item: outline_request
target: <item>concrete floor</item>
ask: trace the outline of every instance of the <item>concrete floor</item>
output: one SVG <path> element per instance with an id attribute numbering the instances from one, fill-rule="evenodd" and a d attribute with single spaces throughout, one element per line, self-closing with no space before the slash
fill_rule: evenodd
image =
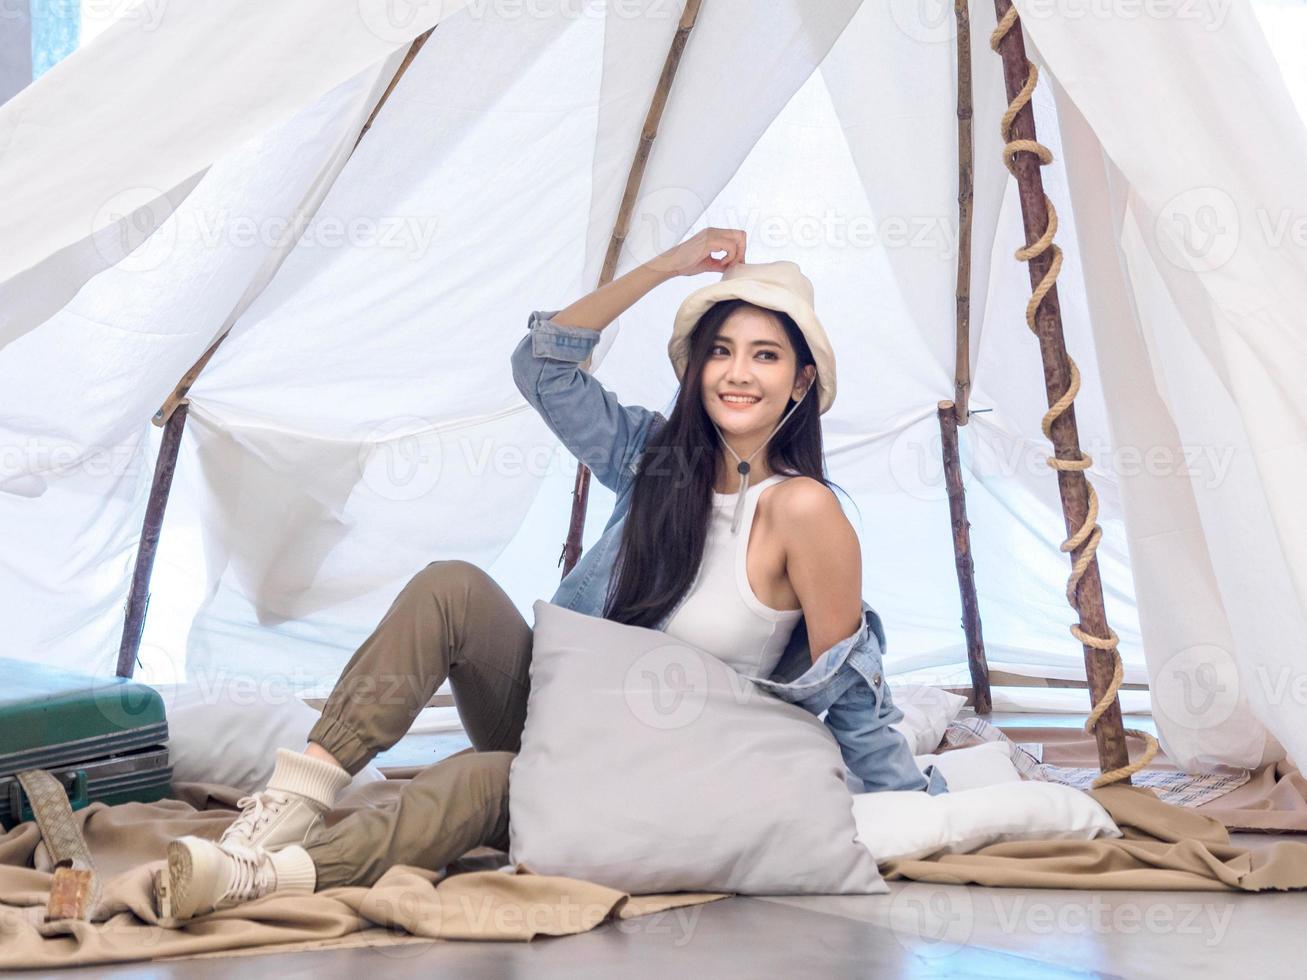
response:
<path id="1" fill-rule="evenodd" d="M 475 977 L 569 978 L 768 977 L 1003 977 L 1109 976 L 1151 978 L 1248 976 L 1257 978 L 1302 977 L 1307 954 L 1307 892 L 1244 894 L 1209 892 L 1097 892 L 967 887 L 896 881 L 887 896 L 741 897 L 604 926 L 580 936 L 539 939 L 527 944 L 399 941 L 368 949 L 302 952 L 91 968 L 49 975 L 197 979 L 240 974 L 245 980 L 298 977 L 364 977 L 375 980 L 429 973 Z M 378 762 L 386 766 L 433 762 L 468 744 L 459 732 L 409 737 Z M 1083 717 L 1052 718 L 1048 715 L 997 715 L 991 720 L 1001 725 L 1081 725 Z M 1246 847 L 1265 847 L 1281 837 L 1238 833 L 1233 840 Z M 1131 716 L 1131 725 L 1150 728 L 1151 719 Z"/>
<path id="2" fill-rule="evenodd" d="M 1307 953 L 1307 892 L 1231 896 L 1223 893 L 1101 893 L 961 887 L 912 882 L 892 884 L 889 896 L 737 898 L 604 926 L 580 936 L 538 939 L 527 944 L 402 942 L 364 949 L 303 952 L 93 968 L 48 974 L 195 980 L 239 975 L 245 980 L 299 977 L 364 977 L 374 980 L 432 974 L 492 978 L 594 978 L 801 977 L 805 980 L 863 977 L 1034 977 L 1091 976 L 1155 978 L 1248 976 L 1258 978 L 1301 977 Z"/>

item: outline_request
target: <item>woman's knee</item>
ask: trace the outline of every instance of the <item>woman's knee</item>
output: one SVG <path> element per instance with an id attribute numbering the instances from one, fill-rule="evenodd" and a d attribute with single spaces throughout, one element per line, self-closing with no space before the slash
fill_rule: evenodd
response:
<path id="1" fill-rule="evenodd" d="M 489 803 L 499 804 L 507 798 L 511 765 L 516 753 L 504 751 L 471 751 L 448 758 L 443 764 L 448 766 L 454 780 L 470 792 L 473 799 Z"/>
<path id="2" fill-rule="evenodd" d="M 452 589 L 461 590 L 480 588 L 493 581 L 490 575 L 483 569 L 473 563 L 460 559 L 450 559 L 431 562 L 412 577 L 408 584 L 408 588 L 414 588 L 426 592 L 435 592 Z"/>

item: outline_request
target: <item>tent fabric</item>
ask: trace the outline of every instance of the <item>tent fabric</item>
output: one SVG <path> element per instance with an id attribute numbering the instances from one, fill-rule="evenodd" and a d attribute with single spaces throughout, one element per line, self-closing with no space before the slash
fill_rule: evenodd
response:
<path id="1" fill-rule="evenodd" d="M 108 227 L 140 222 L 142 209 L 238 146 L 283 121 L 465 5 L 466 0 L 414 5 L 401 11 L 386 0 L 337 0 L 325 4 L 301 0 L 271 6 L 250 0 L 217 8 L 200 0 L 175 0 L 156 16 L 128 16 L 51 69 L 41 81 L 9 100 L 0 116 L 0 180 L 25 192 L 10 199 L 0 222 L 0 283 Z M 62 179 L 67 161 L 94 159 L 97 166 L 83 169 L 75 183 Z M 25 325 L 0 322 L 0 346 L 10 341 Z M 258 24 L 258 30 L 232 30 L 240 24 Z M 113 98 L 102 97 L 111 78 Z M 95 147 L 95 157 L 83 156 L 88 146 Z"/>
<path id="2" fill-rule="evenodd" d="M 352 142 L 376 98 L 377 65 L 304 110 L 280 129 L 249 142 L 214 165 L 161 231 L 129 257 L 88 282 L 62 310 L 0 353 L 0 383 L 6 393 L 0 472 L 0 519 L 9 545 L 2 558 L 6 583 L 4 607 L 17 624 L 13 639 L 20 656 L 111 673 L 121 632 L 123 604 L 152 475 L 148 421 L 181 376 L 221 330 L 261 276 L 267 277 L 290 245 L 279 236 L 312 202 L 344 139 Z"/>
<path id="3" fill-rule="evenodd" d="M 162 544 L 201 580 L 187 606 L 172 576 L 155 574 L 153 607 L 185 609 L 166 638 L 152 609 L 142 670 L 171 680 L 218 671 L 299 688 L 327 685 L 406 579 L 428 561 L 461 557 L 487 567 L 524 612 L 555 587 L 575 465 L 518 396 L 506 366 L 532 309 L 560 307 L 595 286 L 649 100 L 681 5 L 645 0 L 604 8 L 540 2 L 528 16 L 489 4 L 449 10 L 347 163 L 344 148 L 408 40 L 426 27 L 279 50 L 304 76 L 274 94 L 246 56 L 207 60 L 158 116 L 132 111 L 118 129 L 80 128 L 79 154 L 106 161 L 103 179 L 172 190 L 204 173 L 142 246 L 96 275 L 94 262 L 61 282 L 81 291 L 46 321 L 0 338 L 0 375 L 13 393 L 0 486 L 5 611 L 18 657 L 110 669 L 152 467 L 145 420 L 225 322 L 235 327 L 196 385 Z M 1299 201 L 1304 130 L 1249 8 L 1236 3 L 1219 23 L 1078 18 L 1021 0 L 1031 54 L 1045 71 L 1033 103 L 1040 135 L 1057 157 L 1043 172 L 1067 257 L 1058 286 L 1068 346 L 1083 374 L 1075 412 L 1101 506 L 1100 575 L 1129 682 L 1149 679 L 1165 750 L 1187 767 L 1258 764 L 1269 747 L 1307 756 L 1307 724 L 1293 699 L 1294 645 L 1303 610 L 1290 489 L 1303 429 L 1293 377 L 1300 346 L 1291 331 L 1303 256 L 1255 239 L 1256 211 Z M 952 394 L 957 171 L 953 32 L 908 4 L 709 1 L 687 44 L 635 207 L 618 275 L 705 225 L 746 228 L 750 261 L 796 260 L 809 276 L 840 362 L 841 395 L 824 422 L 829 468 L 862 541 L 864 593 L 885 619 L 889 670 L 957 670 L 965 661 L 934 405 Z M 1016 188 L 998 156 L 1002 65 L 987 47 L 993 9 L 972 9 L 976 174 L 972 302 L 973 418 L 961 437 L 979 599 L 990 661 L 1078 675 L 1084 652 L 1068 631 L 1063 517 L 1039 422 L 1047 406 L 1037 345 L 1023 322 L 1029 286 Z M 61 166 L 52 153 L 79 115 L 72 98 L 125 58 L 147 77 L 164 78 L 212 31 L 205 15 L 176 3 L 177 19 L 151 37 L 114 27 L 0 110 L 14 183 Z M 664 349 L 676 305 L 700 280 L 660 285 L 604 332 L 593 370 L 624 401 L 665 410 L 676 390 Z M 1223 267 L 1196 271 L 1174 263 L 1176 198 L 1192 187 L 1225 188 L 1247 232 Z M 86 244 L 95 208 L 80 191 L 48 214 L 56 230 L 22 238 L 4 294 L 38 317 L 42 265 Z M 313 218 L 288 254 L 230 231 L 200 235 L 225 204 L 259 228 L 297 208 Z M 266 25 L 284 38 L 313 38 L 347 6 L 284 4 Z M 586 541 L 605 523 L 611 498 L 592 485 Z M 1184 691 L 1211 681 L 1218 716 L 1186 707 Z M 203 128 L 180 123 L 213 104 L 226 107 Z M 61 119 L 45 137 L 30 122 Z M 133 88 L 121 100 L 154 105 Z"/>
<path id="4" fill-rule="evenodd" d="M 1231 462 L 1222 480 L 1135 479 L 1127 484 L 1133 515 L 1135 578 L 1149 592 L 1148 663 L 1155 710 L 1167 752 L 1187 767 L 1207 763 L 1257 764 L 1265 724 L 1297 761 L 1307 757 L 1307 727 L 1291 682 L 1302 666 L 1293 638 L 1303 635 L 1307 577 L 1307 532 L 1294 488 L 1307 476 L 1301 396 L 1294 393 L 1307 361 L 1298 321 L 1307 295 L 1307 253 L 1274 240 L 1274 222 L 1307 212 L 1307 192 L 1301 183 L 1307 136 L 1249 5 L 1233 4 L 1222 22 L 1142 20 L 1129 31 L 1089 18 L 1073 33 L 1036 16 L 1026 26 L 1068 97 L 1112 164 L 1115 238 L 1135 306 L 1134 316 L 1120 300 L 1094 319 L 1099 351 L 1114 358 L 1128 341 L 1152 371 L 1142 377 L 1118 363 L 1102 374 L 1120 428 L 1161 420 L 1134 445 L 1173 451 L 1179 445 L 1222 449 Z M 1167 93 L 1168 111 L 1139 112 L 1135 94 L 1145 87 Z M 1114 296 L 1106 255 L 1099 266 L 1103 297 Z M 1272 153 L 1248 154 L 1246 146 L 1275 146 Z M 1082 210 L 1102 215 L 1102 204 Z"/>

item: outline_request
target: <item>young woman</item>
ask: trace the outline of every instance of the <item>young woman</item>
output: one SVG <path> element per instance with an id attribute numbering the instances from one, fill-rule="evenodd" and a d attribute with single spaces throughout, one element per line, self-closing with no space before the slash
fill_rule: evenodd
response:
<path id="1" fill-rule="evenodd" d="M 836 393 L 834 354 L 812 308 L 812 286 L 792 262 L 745 264 L 745 232 L 711 227 L 563 309 L 534 312 L 512 359 L 517 386 L 558 437 L 618 498 L 604 533 L 559 586 L 553 603 L 620 622 L 655 628 L 716 655 L 766 690 L 822 714 L 863 789 L 947 790 L 941 775 L 917 770 L 905 739 L 889 726 L 902 718 L 882 677 L 880 620 L 862 598 L 859 540 L 825 479 L 820 420 Z M 508 775 L 525 721 L 533 633 L 502 589 L 479 567 L 458 560 L 434 562 L 414 576 L 348 663 L 302 753 L 280 750 L 267 790 L 240 801 L 241 813 L 217 843 L 187 836 L 168 845 L 170 914 L 185 918 L 267 895 L 373 883 L 394 863 L 439 869 L 478 844 L 508 850 Z M 722 280 L 693 292 L 680 306 L 668 351 L 681 385 L 670 419 L 640 406 L 624 406 L 582 367 L 606 326 L 655 286 L 672 277 L 722 271 Z M 321 819 L 352 774 L 399 740 L 447 676 L 474 750 L 425 769 L 404 788 L 394 808 L 361 811 L 326 829 Z"/>

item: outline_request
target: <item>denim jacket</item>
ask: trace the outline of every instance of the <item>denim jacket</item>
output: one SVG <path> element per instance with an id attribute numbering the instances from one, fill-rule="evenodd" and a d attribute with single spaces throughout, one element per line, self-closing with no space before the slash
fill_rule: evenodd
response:
<path id="1" fill-rule="evenodd" d="M 513 377 L 520 391 L 566 448 L 590 468 L 595 479 L 616 493 L 616 504 L 599 540 L 587 550 L 556 590 L 551 603 L 589 615 L 600 616 L 630 503 L 639 456 L 651 435 L 667 418 L 642 406 L 624 405 L 582 366 L 599 340 L 599 331 L 557 324 L 551 319 L 558 311 L 535 311 L 529 316 L 528 333 L 512 354 Z M 812 659 L 804 620 L 800 617 L 778 664 L 769 677 L 749 677 L 752 682 L 781 699 L 820 715 L 838 743 L 847 768 L 866 791 L 923 789 L 932 794 L 946 792 L 944 776 L 931 766 L 923 775 L 904 736 L 890 727 L 905 716 L 894 704 L 883 671 L 884 632 L 878 615 L 863 599 L 861 628 Z"/>

